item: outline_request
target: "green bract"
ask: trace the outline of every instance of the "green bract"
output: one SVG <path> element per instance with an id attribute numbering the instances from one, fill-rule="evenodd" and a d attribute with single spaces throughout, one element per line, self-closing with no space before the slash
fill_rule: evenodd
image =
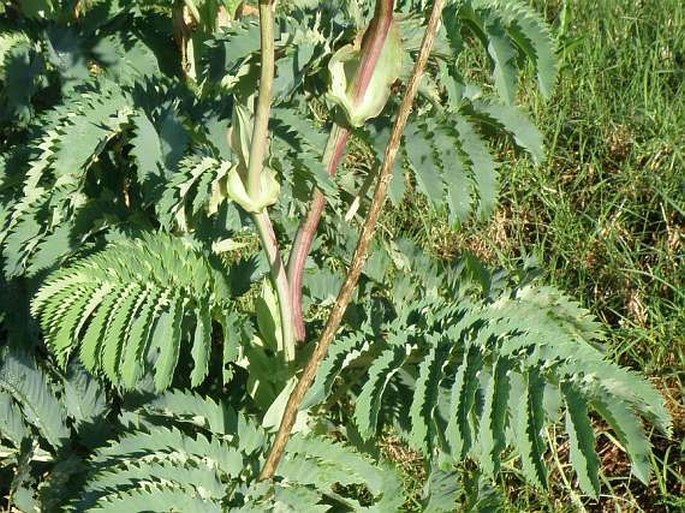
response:
<path id="1" fill-rule="evenodd" d="M 260 195 L 257 197 L 253 197 L 248 194 L 243 179 L 236 166 L 229 171 L 227 178 L 227 191 L 230 198 L 250 213 L 258 213 L 268 206 L 276 203 L 280 192 L 280 186 L 276 178 L 276 174 L 272 168 L 264 167 L 260 176 Z"/>
<path id="2" fill-rule="evenodd" d="M 399 77 L 401 70 L 404 51 L 402 47 L 400 32 L 396 22 L 392 21 L 385 40 L 384 45 L 368 86 L 360 97 L 356 96 L 354 89 L 362 59 L 362 55 L 359 44 L 350 44 L 339 49 L 331 58 L 328 65 L 331 80 L 327 97 L 342 107 L 351 125 L 357 127 L 363 126 L 367 120 L 377 117 L 383 109 L 389 97 L 392 85 Z"/>
<path id="3" fill-rule="evenodd" d="M 260 175 L 260 189 L 258 197 L 253 197 L 249 194 L 245 185 L 245 179 L 249 163 L 250 143 L 253 125 L 253 115 L 244 105 L 236 104 L 234 108 L 233 125 L 229 132 L 229 139 L 232 149 L 239 155 L 239 164 L 231 169 L 227 176 L 227 192 L 230 198 L 250 213 L 258 213 L 268 206 L 273 204 L 277 201 L 280 191 L 280 186 L 274 170 L 265 165 Z"/>

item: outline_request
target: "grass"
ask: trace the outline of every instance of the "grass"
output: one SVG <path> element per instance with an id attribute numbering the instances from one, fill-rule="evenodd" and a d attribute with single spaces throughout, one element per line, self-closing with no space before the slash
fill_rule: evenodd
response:
<path id="1" fill-rule="evenodd" d="M 530 86 L 521 91 L 520 101 L 528 107 L 537 126 L 543 130 L 548 147 L 548 162 L 536 169 L 525 159 L 506 154 L 501 172 L 504 188 L 497 214 L 487 223 L 472 223 L 458 231 L 452 230 L 438 214 L 417 214 L 415 201 L 394 218 L 426 247 L 440 256 L 450 256 L 469 248 L 490 263 L 511 269 L 536 261 L 546 280 L 576 296 L 611 328 L 607 348 L 617 361 L 647 373 L 664 394 L 675 419 L 675 437 L 671 442 L 654 436 L 656 477 L 648 489 L 630 478 L 626 457 L 603 435 L 597 439 L 605 474 L 605 496 L 597 503 L 582 499 L 586 511 L 684 511 L 685 466 L 681 445 L 685 432 L 685 410 L 682 391 L 685 379 L 685 37 L 685 6 L 678 0 L 631 1 L 623 0 L 561 2 L 552 0 L 535 2 L 556 27 L 561 61 L 560 77 L 553 98 L 545 102 Z M 572 511 L 581 507 L 572 505 L 562 479 L 557 474 L 551 495 L 542 499 L 526 492 L 511 502 L 514 511 Z"/>

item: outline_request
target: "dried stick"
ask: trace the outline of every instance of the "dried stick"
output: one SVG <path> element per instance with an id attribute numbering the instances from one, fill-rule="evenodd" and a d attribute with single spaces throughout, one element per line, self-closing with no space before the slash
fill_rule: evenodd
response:
<path id="1" fill-rule="evenodd" d="M 318 368 L 336 334 L 356 286 L 369 252 L 369 247 L 384 203 L 401 139 L 439 26 L 444 0 L 436 0 L 434 4 L 418 57 L 388 143 L 367 218 L 364 223 L 350 268 L 317 346 L 295 388 L 289 397 L 279 429 L 268 457 L 260 474 L 260 479 L 272 479 L 284 452 L 300 406 L 315 377 Z"/>

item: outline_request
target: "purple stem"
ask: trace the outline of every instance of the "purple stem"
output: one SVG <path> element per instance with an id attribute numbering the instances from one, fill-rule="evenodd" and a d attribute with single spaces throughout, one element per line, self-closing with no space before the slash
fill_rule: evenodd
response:
<path id="1" fill-rule="evenodd" d="M 291 304 L 294 325 L 295 337 L 297 341 L 303 341 L 306 335 L 303 317 L 302 304 L 302 285 L 305 263 L 310 251 L 313 240 L 324 209 L 326 200 L 320 190 L 316 189 L 308 212 L 306 217 L 298 229 L 288 263 L 288 281 L 290 286 Z M 328 168 L 329 175 L 334 176 L 341 161 L 349 136 L 349 129 L 334 127 L 331 135 L 333 139 L 333 151 Z"/>
<path id="2" fill-rule="evenodd" d="M 305 265 L 325 206 L 326 200 L 322 192 L 316 189 L 307 215 L 298 229 L 288 263 L 288 277 L 296 341 L 304 341 L 306 336 L 302 306 L 302 284 Z M 377 0 L 373 18 L 363 37 L 360 51 L 361 59 L 356 75 L 351 85 L 353 89 L 355 101 L 361 100 L 364 96 L 371 80 L 393 21 L 394 0 Z M 350 134 L 349 128 L 334 127 L 330 135 L 324 162 L 329 158 L 327 170 L 330 176 L 334 176 L 341 162 Z M 329 144 L 333 151 L 328 156 Z"/>

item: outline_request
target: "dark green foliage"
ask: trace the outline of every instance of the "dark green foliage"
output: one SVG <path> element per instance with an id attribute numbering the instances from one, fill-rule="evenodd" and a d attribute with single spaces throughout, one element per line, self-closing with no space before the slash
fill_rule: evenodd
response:
<path id="1" fill-rule="evenodd" d="M 199 385 L 207 375 L 212 332 L 211 325 L 212 319 L 220 321 L 230 307 L 230 290 L 222 270 L 214 267 L 201 253 L 187 246 L 182 239 L 160 234 L 118 241 L 101 253 L 82 259 L 73 267 L 66 267 L 52 274 L 35 296 L 31 310 L 42 319 L 43 332 L 59 364 L 65 366 L 73 350 L 80 345 L 81 362 L 92 372 L 102 371 L 110 381 L 132 388 L 145 372 L 146 361 L 153 365 L 156 389 L 163 390 L 171 384 L 179 356 L 183 329 L 191 330 L 194 367 L 190 377 L 193 386 Z"/>
<path id="2" fill-rule="evenodd" d="M 662 400 L 647 381 L 611 362 L 601 349 L 601 326 L 584 310 L 556 290 L 487 273 L 473 258 L 438 264 L 406 242 L 382 238 L 376 244 L 341 335 L 321 367 L 273 482 L 256 480 L 288 395 L 312 345 L 304 344 L 292 362 L 282 357 L 277 300 L 266 278 L 271 264 L 258 249 L 252 217 L 235 202 L 229 179 L 245 171 L 259 72 L 259 26 L 256 16 L 233 17 L 237 4 L 212 0 L 175 2 L 104 0 L 61 3 L 46 1 L 15 2 L 0 10 L 0 254 L 2 262 L 0 336 L 12 342 L 0 352 L 0 467 L 11 506 L 21 511 L 400 511 L 404 492 L 395 472 L 376 458 L 375 436 L 391 427 L 426 458 L 430 472 L 423 499 L 426 511 L 450 511 L 458 500 L 469 511 L 496 511 L 503 503 L 492 487 L 505 459 L 517 454 L 524 477 L 541 489 L 547 485 L 547 427 L 562 421 L 570 442 L 570 459 L 583 492 L 596 497 L 600 487 L 592 415 L 602 416 L 630 456 L 636 476 L 647 483 L 652 452 L 641 423 L 646 420 L 668 435 L 671 422 Z M 496 209 L 500 180 L 496 158 L 501 142 L 512 142 L 538 163 L 544 160 L 542 136 L 517 105 L 518 87 L 528 66 L 545 96 L 549 94 L 556 76 L 554 45 L 545 24 L 526 3 L 473 0 L 448 5 L 416 107 L 401 146 L 403 176 L 395 176 L 391 198 L 398 205 L 410 189 L 457 226 Z M 326 97 L 329 58 L 342 44 L 352 43 L 371 13 L 353 3 L 278 2 L 276 13 L 276 75 L 266 162 L 281 187 L 278 202 L 267 210 L 281 249 L 288 250 L 315 188 L 323 192 L 329 204 L 304 277 L 307 331 L 315 337 L 350 259 L 356 239 L 353 214 L 365 215 L 370 187 L 399 103 L 394 93 L 380 117 L 361 128 L 350 128 L 354 158 L 331 177 L 324 163 L 329 132 L 344 117 Z M 398 82 L 407 81 L 426 25 L 416 1 L 398 2 L 397 16 L 406 55 Z M 460 68 L 466 50 L 481 43 L 490 65 L 477 80 Z M 455 469 L 469 459 L 480 469 L 466 474 Z"/>
<path id="3" fill-rule="evenodd" d="M 0 372 L 0 382 L 5 398 L 9 403 L 9 408 L 5 409 L 5 416 L 2 422 L 10 428 L 6 431 L 10 440 L 18 448 L 23 438 L 29 434 L 25 421 L 37 429 L 41 436 L 54 448 L 60 447 L 69 437 L 69 432 L 66 426 L 66 416 L 56 396 L 52 384 L 45 373 L 37 367 L 32 357 L 4 350 Z M 20 414 L 17 406 L 21 407 Z"/>
<path id="4" fill-rule="evenodd" d="M 81 447 L 95 447 L 105 439 L 108 428 L 102 422 L 110 408 L 103 388 L 81 368 L 72 364 L 64 374 L 52 369 L 48 362 L 38 363 L 32 355 L 10 346 L 3 348 L 0 358 L 0 397 L 2 401 L 0 412 L 0 448 L 3 454 L 2 467 L 8 465 L 17 467 L 10 482 L 10 500 L 12 505 L 23 511 L 30 511 L 41 506 L 52 508 L 66 489 L 66 485 L 80 466 L 78 453 Z M 43 475 L 46 462 L 54 462 L 55 473 L 47 478 Z"/>
<path id="5" fill-rule="evenodd" d="M 512 447 L 520 454 L 523 474 L 532 483 L 544 488 L 546 480 L 545 457 L 547 441 L 542 433 L 546 426 L 559 420 L 558 412 L 546 411 L 543 393 L 547 387 L 562 393 L 566 407 L 566 426 L 571 444 L 571 459 L 583 490 L 595 497 L 599 492 L 598 463 L 589 414 L 592 408 L 613 427 L 630 455 L 635 475 L 647 484 L 649 476 L 649 445 L 638 420 L 638 414 L 652 422 L 668 437 L 671 432 L 671 419 L 658 392 L 642 378 L 608 361 L 596 344 L 601 338 L 600 326 L 593 321 L 589 313 L 553 289 L 523 286 L 474 303 L 447 288 L 427 289 L 421 286 L 424 276 L 419 275 L 411 310 L 407 314 L 404 300 L 393 307 L 399 315 L 392 321 L 402 333 L 411 334 L 376 341 L 375 358 L 371 360 L 348 349 L 348 356 L 368 368 L 368 375 L 357 393 L 354 420 L 365 439 L 373 436 L 381 424 L 394 421 L 393 414 L 378 418 L 378 406 L 400 376 L 411 377 L 412 402 L 404 413 L 411 421 L 404 434 L 409 443 L 427 454 L 439 449 L 458 461 L 467 456 L 479 462 L 488 475 L 495 476 L 505 447 Z M 339 373 L 342 356 L 336 351 L 324 365 L 318 379 L 329 383 L 331 373 Z"/>

